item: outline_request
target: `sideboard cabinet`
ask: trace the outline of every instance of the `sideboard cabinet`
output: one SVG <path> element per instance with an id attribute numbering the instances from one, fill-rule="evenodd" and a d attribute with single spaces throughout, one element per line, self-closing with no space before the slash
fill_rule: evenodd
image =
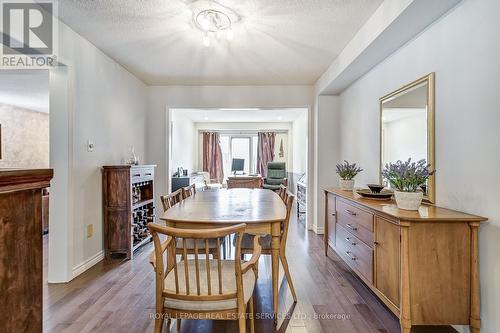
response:
<path id="1" fill-rule="evenodd" d="M 352 192 L 333 188 L 324 190 L 325 198 L 325 256 L 330 246 L 338 255 L 400 320 L 402 333 L 409 333 L 412 326 L 419 325 L 469 325 L 472 333 L 480 333 L 480 295 L 478 261 L 478 228 L 485 218 L 429 205 L 422 205 L 419 211 L 400 210 L 393 201 L 377 201 L 362 198 Z"/>

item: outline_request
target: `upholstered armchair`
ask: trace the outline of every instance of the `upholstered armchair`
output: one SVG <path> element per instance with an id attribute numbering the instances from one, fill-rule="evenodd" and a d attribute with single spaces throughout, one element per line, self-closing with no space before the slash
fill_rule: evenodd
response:
<path id="1" fill-rule="evenodd" d="M 264 180 L 263 188 L 273 190 L 279 190 L 281 185 L 287 186 L 288 185 L 286 169 L 286 164 L 283 162 L 269 162 L 267 166 L 267 176 Z"/>

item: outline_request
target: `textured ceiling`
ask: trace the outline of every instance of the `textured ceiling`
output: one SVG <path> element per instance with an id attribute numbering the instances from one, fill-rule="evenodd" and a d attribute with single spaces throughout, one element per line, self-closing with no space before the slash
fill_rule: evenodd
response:
<path id="1" fill-rule="evenodd" d="M 230 42 L 222 38 L 213 42 L 209 48 L 202 45 L 202 33 L 194 27 L 191 18 L 193 6 L 204 7 L 209 0 L 98 0 L 65 0 L 59 2 L 59 16 L 67 24 L 148 84 L 224 85 L 277 84 L 313 84 L 327 68 L 363 24 L 383 1 L 376 0 L 219 0 L 219 4 L 230 7 L 241 16 L 241 21 L 234 25 L 234 40 Z"/>
<path id="2" fill-rule="evenodd" d="M 174 109 L 175 112 L 185 116 L 194 122 L 235 122 L 239 123 L 248 122 L 292 122 L 308 110 L 306 109 L 289 108 L 287 109 Z"/>

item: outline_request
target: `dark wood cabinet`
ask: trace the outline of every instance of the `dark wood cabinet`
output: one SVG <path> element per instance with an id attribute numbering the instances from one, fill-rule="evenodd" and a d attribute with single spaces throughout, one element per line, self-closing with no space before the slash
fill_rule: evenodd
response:
<path id="1" fill-rule="evenodd" d="M 48 186 L 54 172 L 50 169 L 28 170 L 8 170 L 0 171 L 0 328 L 1 332 L 42 332 L 42 290 L 43 285 L 42 208 L 42 189 Z"/>
<path id="2" fill-rule="evenodd" d="M 139 165 L 135 166 L 125 165 L 103 166 L 103 190 L 104 238 L 105 258 L 110 259 L 120 256 L 131 259 L 135 250 L 152 239 L 147 228 L 147 223 L 152 222 L 155 216 L 154 197 L 154 165 Z"/>

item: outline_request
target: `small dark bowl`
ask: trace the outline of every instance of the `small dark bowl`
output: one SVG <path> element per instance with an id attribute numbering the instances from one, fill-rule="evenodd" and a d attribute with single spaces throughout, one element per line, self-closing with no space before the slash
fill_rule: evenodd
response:
<path id="1" fill-rule="evenodd" d="M 380 193 L 383 188 L 385 187 L 384 185 L 376 184 L 367 184 L 368 188 L 374 193 Z"/>

